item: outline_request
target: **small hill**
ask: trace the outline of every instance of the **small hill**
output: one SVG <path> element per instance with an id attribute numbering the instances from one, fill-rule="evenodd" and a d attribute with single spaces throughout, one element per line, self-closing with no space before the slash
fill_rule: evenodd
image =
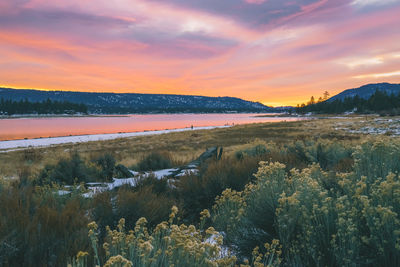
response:
<path id="1" fill-rule="evenodd" d="M 233 97 L 213 97 L 189 95 L 149 94 L 125 93 L 106 93 L 84 92 L 60 91 L 46 91 L 26 89 L 0 88 L 0 99 L 18 101 L 26 99 L 31 102 L 41 102 L 49 99 L 52 101 L 65 101 L 73 103 L 85 104 L 88 108 L 89 113 L 105 114 L 110 113 L 162 113 L 185 112 L 201 113 L 202 112 L 268 112 L 273 111 L 273 108 L 264 105 L 258 102 L 253 102 Z"/>
<path id="2" fill-rule="evenodd" d="M 370 84 L 364 85 L 358 88 L 344 90 L 344 91 L 330 98 L 328 101 L 331 102 L 335 100 L 344 100 L 345 98 L 354 97 L 358 95 L 359 97 L 364 99 L 368 99 L 378 90 L 382 92 L 384 92 L 388 95 L 394 94 L 397 95 L 400 93 L 400 84 L 382 83 L 379 83 L 375 84 Z"/>

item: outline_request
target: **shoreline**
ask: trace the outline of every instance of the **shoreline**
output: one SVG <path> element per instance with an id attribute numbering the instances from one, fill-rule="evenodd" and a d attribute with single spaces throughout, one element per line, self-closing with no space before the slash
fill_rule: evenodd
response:
<path id="1" fill-rule="evenodd" d="M 23 119 L 27 118 L 30 119 L 51 118 L 77 118 L 98 117 L 126 117 L 132 114 L 45 114 L 39 115 L 35 114 L 29 115 L 31 114 L 21 114 L 19 115 L 10 115 L 12 116 L 4 115 L 0 115 L 0 120 L 5 119 Z"/>
<path id="2" fill-rule="evenodd" d="M 187 114 L 193 115 L 196 114 L 254 114 L 254 117 L 261 117 L 264 115 L 256 115 L 259 114 L 272 114 L 264 116 L 270 116 L 281 117 L 281 113 L 276 112 L 179 112 L 169 113 L 165 113 L 139 113 L 117 114 L 27 114 L 5 115 L 0 115 L 0 120 L 5 119 L 19 119 L 28 118 L 32 119 L 49 118 L 74 118 L 97 117 L 128 117 L 134 115 L 169 115 L 180 114 L 178 115 Z"/>
<path id="3" fill-rule="evenodd" d="M 152 135 L 157 135 L 178 132 L 201 130 L 207 130 L 220 128 L 224 128 L 233 127 L 230 125 L 226 125 L 222 126 L 216 126 L 190 127 L 174 129 L 158 130 L 149 131 L 133 132 L 123 133 L 101 134 L 83 135 L 69 136 L 26 139 L 10 140 L 0 141 L 0 153 L 3 153 L 31 148 L 36 148 L 47 147 L 55 145 L 67 144 L 72 143 L 82 143 L 96 141 L 103 141 L 116 139 L 121 138 L 137 137 L 141 136 Z"/>

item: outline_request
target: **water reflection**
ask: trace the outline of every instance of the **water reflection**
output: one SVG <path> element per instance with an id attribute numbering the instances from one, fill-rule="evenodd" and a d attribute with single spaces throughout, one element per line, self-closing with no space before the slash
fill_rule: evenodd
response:
<path id="1" fill-rule="evenodd" d="M 232 125 L 233 124 L 243 124 L 261 122 L 271 122 L 299 120 L 299 118 L 289 117 L 260 117 L 261 114 L 152 114 L 148 115 L 105 116 L 97 117 L 69 117 L 35 118 L 0 119 L 0 140 L 14 140 L 18 139 L 77 135 L 98 134 L 128 132 L 138 132 L 142 131 L 172 129 L 191 127 Z"/>

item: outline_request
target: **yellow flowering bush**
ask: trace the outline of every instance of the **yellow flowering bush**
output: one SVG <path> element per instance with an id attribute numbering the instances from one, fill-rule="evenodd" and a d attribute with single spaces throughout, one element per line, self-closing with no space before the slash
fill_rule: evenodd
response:
<path id="1" fill-rule="evenodd" d="M 110 267 L 155 266 L 234 266 L 236 261 L 236 257 L 222 254 L 222 236 L 211 227 L 204 230 L 198 229 L 194 225 L 176 224 L 174 222 L 178 209 L 176 206 L 172 207 L 169 221 L 159 223 L 151 233 L 147 228 L 147 219 L 141 218 L 137 221 L 134 229 L 129 231 L 125 231 L 125 220 L 121 218 L 116 230 L 111 230 L 108 226 L 105 242 L 102 246 L 105 252 L 106 257 L 103 261 L 105 266 Z M 99 247 L 97 243 L 96 232 L 97 226 L 95 222 L 89 223 L 89 236 L 93 244 L 95 262 L 101 262 L 96 251 Z M 82 264 L 77 266 L 84 266 L 85 258 L 78 255 L 76 261 Z M 208 211 L 202 211 L 202 216 L 205 220 L 210 216 Z"/>
<path id="2" fill-rule="evenodd" d="M 280 163 L 261 162 L 254 182 L 247 185 L 243 191 L 238 192 L 227 189 L 217 198 L 212 217 L 216 229 L 223 232 L 228 245 L 243 260 L 252 259 L 251 264 L 255 265 L 261 257 L 250 248 L 261 247 L 266 242 L 278 239 L 282 247 L 282 264 L 289 266 L 297 265 L 306 266 L 353 266 L 363 265 L 398 266 L 400 262 L 400 181 L 398 173 L 400 169 L 400 142 L 386 144 L 379 140 L 374 143 L 363 144 L 355 149 L 355 172 L 337 173 L 323 171 L 316 163 L 300 171 L 295 169 L 287 171 L 286 166 Z"/>

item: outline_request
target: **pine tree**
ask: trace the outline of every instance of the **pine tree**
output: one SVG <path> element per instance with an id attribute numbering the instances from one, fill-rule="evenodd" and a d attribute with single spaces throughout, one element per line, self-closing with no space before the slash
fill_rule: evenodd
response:
<path id="1" fill-rule="evenodd" d="M 323 99 L 324 101 L 328 99 L 330 95 L 328 91 L 325 91 L 323 94 Z"/>

